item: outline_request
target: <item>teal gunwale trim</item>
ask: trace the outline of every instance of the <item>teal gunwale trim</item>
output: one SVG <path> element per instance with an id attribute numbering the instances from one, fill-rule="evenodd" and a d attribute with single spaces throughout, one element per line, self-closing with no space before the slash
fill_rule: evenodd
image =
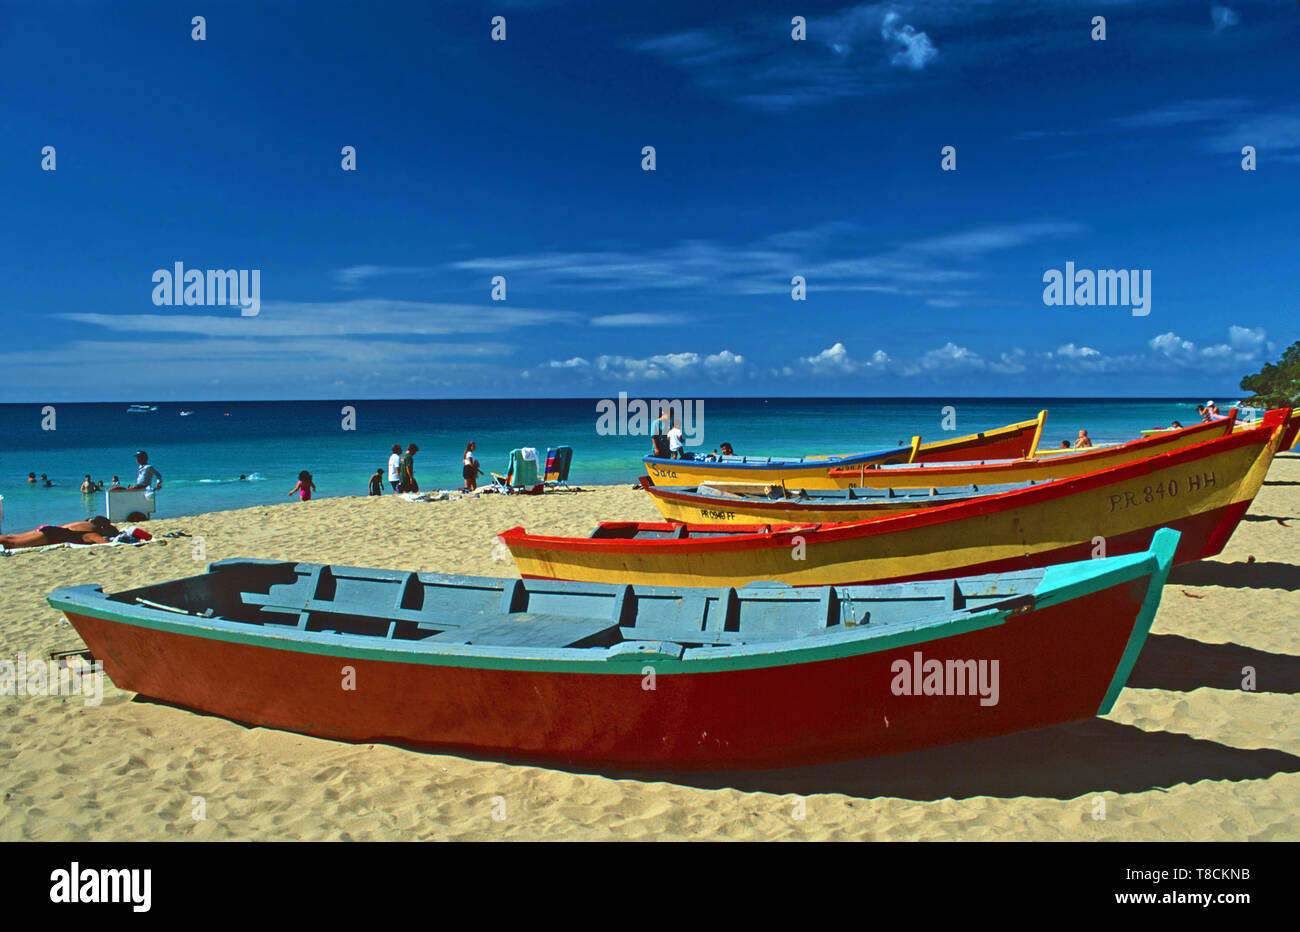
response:
<path id="1" fill-rule="evenodd" d="M 1171 528 L 1161 528 L 1155 532 L 1148 555 L 1153 556 L 1156 565 L 1152 571 L 1148 590 L 1130 636 L 1129 640 L 1108 690 L 1099 707 L 1097 715 L 1105 715 L 1111 711 L 1135 664 L 1149 632 L 1162 597 L 1163 591 L 1180 537 L 1180 532 Z"/>
<path id="2" fill-rule="evenodd" d="M 600 649 L 568 648 L 514 648 L 509 650 L 448 644 L 436 646 L 438 651 L 376 647 L 353 640 L 341 641 L 335 635 L 294 630 L 291 637 L 270 634 L 260 625 L 192 618 L 180 623 L 166 612 L 144 609 L 128 614 L 105 607 L 98 599 L 87 599 L 89 586 L 54 591 L 46 600 L 54 609 L 136 627 L 267 649 L 380 662 L 534 672 L 641 676 L 642 663 L 629 663 L 625 657 L 609 659 Z M 924 643 L 999 625 L 1007 618 L 1009 609 L 986 609 L 977 613 L 947 616 L 888 634 L 874 635 L 864 627 L 847 628 L 845 632 L 819 637 L 817 646 L 799 647 L 800 639 L 752 645 L 748 652 L 736 652 L 724 657 L 685 657 L 676 660 L 649 653 L 643 662 L 654 666 L 657 674 L 687 674 L 738 671 L 778 667 L 845 658 Z"/>

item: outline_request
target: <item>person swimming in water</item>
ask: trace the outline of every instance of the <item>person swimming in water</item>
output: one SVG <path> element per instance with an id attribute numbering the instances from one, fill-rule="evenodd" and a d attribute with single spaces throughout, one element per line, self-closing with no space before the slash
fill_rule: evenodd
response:
<path id="1" fill-rule="evenodd" d="M 1075 449 L 1090 447 L 1092 446 L 1092 442 L 1085 429 L 1081 429 L 1077 438 L 1073 445 Z"/>
<path id="2" fill-rule="evenodd" d="M 119 529 L 112 525 L 105 516 L 97 516 L 85 521 L 74 522 L 61 526 L 43 525 L 32 531 L 10 535 L 0 535 L 0 549 L 18 549 L 43 546 L 63 543 L 98 544 L 106 543 L 120 533 Z"/>

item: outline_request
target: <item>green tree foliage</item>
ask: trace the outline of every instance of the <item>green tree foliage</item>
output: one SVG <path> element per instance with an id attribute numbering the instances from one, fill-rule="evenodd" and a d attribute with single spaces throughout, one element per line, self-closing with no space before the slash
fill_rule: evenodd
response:
<path id="1" fill-rule="evenodd" d="M 1286 350 L 1277 364 L 1265 364 L 1260 372 L 1243 377 L 1240 388 L 1255 393 L 1243 402 L 1248 405 L 1267 408 L 1295 405 L 1300 402 L 1300 340 Z"/>

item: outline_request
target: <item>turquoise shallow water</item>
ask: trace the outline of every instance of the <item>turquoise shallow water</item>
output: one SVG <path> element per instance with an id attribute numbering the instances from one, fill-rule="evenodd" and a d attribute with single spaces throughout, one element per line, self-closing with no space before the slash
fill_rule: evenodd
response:
<path id="1" fill-rule="evenodd" d="M 144 447 L 165 478 L 158 518 L 287 501 L 301 469 L 312 471 L 319 497 L 366 494 L 368 476 L 385 463 L 392 443 L 417 443 L 416 475 L 422 489 L 460 487 L 460 460 L 467 440 L 474 439 L 483 469 L 504 472 L 510 448 L 570 445 L 575 450 L 570 481 L 577 484 L 633 483 L 641 473 L 640 456 L 649 451 L 647 437 L 599 434 L 596 399 L 432 400 L 341 402 L 204 402 L 159 404 L 157 413 L 128 413 L 126 403 L 57 404 L 53 430 L 43 430 L 42 405 L 0 405 L 0 488 L 5 532 L 25 531 L 42 523 L 61 523 L 103 512 L 102 495 L 83 497 L 77 490 L 85 473 L 107 482 L 115 473 L 127 484 L 135 478 L 134 450 Z M 1142 428 L 1194 421 L 1197 400 L 1037 399 L 800 399 L 704 399 L 698 450 L 713 450 L 725 440 L 740 454 L 763 455 L 849 452 L 893 446 L 919 432 L 926 440 L 941 439 L 944 405 L 956 407 L 956 433 L 964 434 L 1035 416 L 1042 407 L 1050 410 L 1044 442 L 1056 445 L 1086 427 L 1096 442 L 1130 439 Z M 46 473 L 55 484 L 49 488 L 28 486 L 27 472 Z M 344 430 L 344 405 L 355 408 L 355 429 Z M 1224 412 L 1234 399 L 1217 399 Z"/>

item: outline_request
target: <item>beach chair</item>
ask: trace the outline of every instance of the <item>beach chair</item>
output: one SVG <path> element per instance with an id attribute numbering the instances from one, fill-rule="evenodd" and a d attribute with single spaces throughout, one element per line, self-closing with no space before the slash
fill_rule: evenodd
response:
<path id="1" fill-rule="evenodd" d="M 525 456 L 525 450 L 532 448 L 518 448 L 511 451 L 507 472 L 504 476 L 492 472 L 493 484 L 500 491 L 512 494 L 540 494 L 544 489 L 544 483 L 539 480 L 536 451 L 532 450 L 532 457 Z"/>
<path id="2" fill-rule="evenodd" d="M 548 449 L 543 477 L 545 485 L 561 488 L 568 488 L 568 478 L 572 456 L 572 448 L 568 446 L 563 446 L 556 448 Z"/>

